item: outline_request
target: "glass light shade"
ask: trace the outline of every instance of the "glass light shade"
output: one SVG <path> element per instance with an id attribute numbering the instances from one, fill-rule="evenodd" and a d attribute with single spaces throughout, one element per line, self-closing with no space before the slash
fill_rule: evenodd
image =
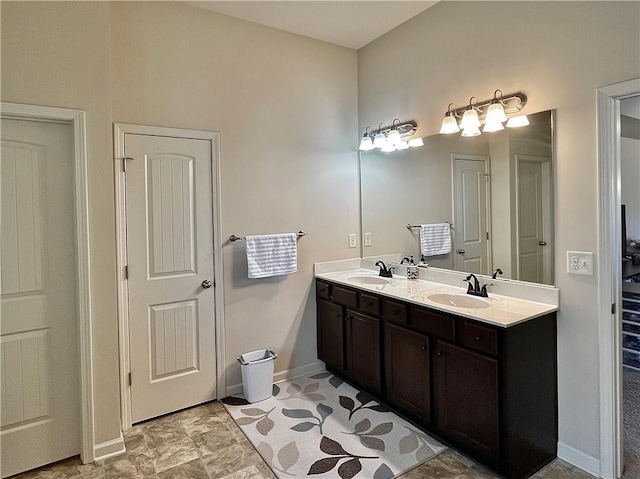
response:
<path id="1" fill-rule="evenodd" d="M 462 133 L 463 138 L 464 137 L 470 137 L 479 136 L 481 133 L 478 127 L 475 127 L 471 126 L 466 128 L 465 128 Z"/>
<path id="2" fill-rule="evenodd" d="M 449 134 L 456 133 L 460 131 L 455 117 L 448 115 L 443 119 L 442 125 L 440 131 L 441 134 Z"/>
<path id="3" fill-rule="evenodd" d="M 485 125 L 482 131 L 485 132 L 494 132 L 504 130 L 504 127 L 500 121 L 491 121 L 491 122 L 487 120 L 486 122 L 485 120 Z"/>
<path id="4" fill-rule="evenodd" d="M 396 151 L 396 148 L 391 142 L 387 141 L 385 145 L 382 147 L 381 152 L 388 153 Z"/>
<path id="5" fill-rule="evenodd" d="M 382 133 L 377 133 L 374 138 L 373 145 L 374 148 L 383 148 L 387 143 L 386 136 Z"/>
<path id="6" fill-rule="evenodd" d="M 395 146 L 401 141 L 400 133 L 397 129 L 393 129 L 389 131 L 387 139 L 387 142 Z"/>
<path id="7" fill-rule="evenodd" d="M 363 135 L 359 148 L 359 150 L 366 151 L 372 150 L 374 148 L 372 139 L 369 135 L 365 135 L 364 137 Z"/>
<path id="8" fill-rule="evenodd" d="M 409 149 L 409 146 L 407 142 L 401 140 L 395 145 L 397 150 L 404 150 Z"/>
<path id="9" fill-rule="evenodd" d="M 413 138 L 408 141 L 408 146 L 411 147 L 411 148 L 424 146 L 424 143 L 422 138 Z"/>
<path id="10" fill-rule="evenodd" d="M 522 116 L 518 116 L 510 118 L 507 123 L 506 126 L 510 128 L 514 128 L 527 126 L 530 124 L 528 119 L 526 115 L 520 115 Z"/>
<path id="11" fill-rule="evenodd" d="M 488 108 L 486 116 L 485 123 L 501 122 L 508 121 L 505 114 L 503 105 L 500 103 L 493 103 Z"/>
<path id="12" fill-rule="evenodd" d="M 474 109 L 466 110 L 463 115 L 460 126 L 463 130 L 469 128 L 474 128 L 478 129 L 481 125 L 479 120 L 477 111 Z"/>

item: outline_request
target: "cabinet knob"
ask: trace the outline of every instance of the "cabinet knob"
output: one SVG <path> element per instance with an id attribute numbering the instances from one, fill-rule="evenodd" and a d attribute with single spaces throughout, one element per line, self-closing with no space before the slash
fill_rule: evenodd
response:
<path id="1" fill-rule="evenodd" d="M 395 309 L 393 310 L 392 310 L 391 314 L 394 315 L 398 315 L 399 311 Z"/>
<path id="2" fill-rule="evenodd" d="M 442 350 L 441 352 L 440 350 L 437 355 L 440 356 L 444 355 L 443 354 Z"/>
<path id="3" fill-rule="evenodd" d="M 422 347 L 421 345 L 421 350 L 426 350 L 427 349 L 427 345 L 423 345 Z"/>
<path id="4" fill-rule="evenodd" d="M 479 341 L 481 340 L 481 336 L 475 336 L 475 341 Z"/>

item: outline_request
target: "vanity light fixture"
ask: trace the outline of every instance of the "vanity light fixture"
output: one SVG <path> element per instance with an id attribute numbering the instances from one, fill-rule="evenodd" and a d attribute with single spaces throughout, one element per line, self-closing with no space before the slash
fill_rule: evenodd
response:
<path id="1" fill-rule="evenodd" d="M 478 101 L 476 97 L 472 97 L 470 98 L 469 104 L 463 115 L 460 123 L 460 127 L 464 130 L 468 128 L 479 128 L 481 124 L 479 118 L 477 108 Z M 476 102 L 475 108 L 472 104 L 474 98 L 475 98 Z M 470 136 L 469 134 L 465 136 Z"/>
<path id="2" fill-rule="evenodd" d="M 362 138 L 359 146 L 359 150 L 366 151 L 368 151 L 374 149 L 373 142 L 373 141 L 368 131 L 368 130 L 372 127 L 368 126 L 365 131 Z"/>
<path id="3" fill-rule="evenodd" d="M 442 125 L 440 131 L 441 134 L 449 134 L 458 133 L 460 130 L 458 126 L 457 120 L 456 118 L 455 111 L 452 111 L 451 108 L 453 106 L 455 110 L 455 104 L 451 103 L 448 105 L 448 109 L 444 119 L 443 120 Z"/>
<path id="4" fill-rule="evenodd" d="M 379 127 L 377 131 L 373 136 L 374 136 L 373 144 L 374 148 L 382 148 L 386 145 L 387 141 L 386 137 L 384 132 L 383 125 L 386 127 L 385 123 L 380 123 Z"/>
<path id="5" fill-rule="evenodd" d="M 521 92 L 505 95 L 499 89 L 494 91 L 493 99 L 480 102 L 472 96 L 467 107 L 455 109 L 455 105 L 450 102 L 439 133 L 444 134 L 456 133 L 462 129 L 462 136 L 468 137 L 480 135 L 480 125 L 484 123 L 483 133 L 504 130 L 503 122 L 507 122 L 506 127 L 514 127 L 525 126 L 529 124 L 525 114 L 507 119 L 507 115 L 519 112 L 523 109 L 527 102 L 527 96 Z M 457 118 L 462 118 L 458 126 Z"/>
<path id="6" fill-rule="evenodd" d="M 398 150 L 404 150 L 413 147 L 423 146 L 423 142 L 421 138 L 416 138 L 412 139 L 408 142 L 403 139 L 416 133 L 417 125 L 414 121 L 402 122 L 396 118 L 389 127 L 384 123 L 381 122 L 377 130 L 370 131 L 370 126 L 367 127 L 360 143 L 359 150 L 364 151 L 368 151 L 378 147 L 383 152 L 392 152 Z"/>

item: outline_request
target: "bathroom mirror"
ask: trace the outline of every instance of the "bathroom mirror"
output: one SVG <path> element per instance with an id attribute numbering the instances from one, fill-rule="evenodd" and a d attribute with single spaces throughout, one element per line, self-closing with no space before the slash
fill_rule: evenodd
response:
<path id="1" fill-rule="evenodd" d="M 547 284 L 554 284 L 554 200 L 552 110 L 528 115 L 530 125 L 519 128 L 510 128 L 474 137 L 462 137 L 460 133 L 449 135 L 439 134 L 423 138 L 424 146 L 385 154 L 377 150 L 360 152 L 362 250 L 364 258 L 396 253 L 406 256 L 413 255 L 417 262 L 421 257 L 420 225 L 450 222 L 452 246 L 450 254 L 425 257 L 429 266 L 490 275 L 498 267 L 504 272 L 502 277 Z"/>

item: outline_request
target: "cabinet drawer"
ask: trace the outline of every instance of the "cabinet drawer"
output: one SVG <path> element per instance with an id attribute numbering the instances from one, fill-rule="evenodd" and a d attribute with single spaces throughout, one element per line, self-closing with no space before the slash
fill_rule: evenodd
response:
<path id="1" fill-rule="evenodd" d="M 325 299 L 329 299 L 330 297 L 330 284 L 317 280 L 316 281 L 316 293 L 317 297 Z"/>
<path id="2" fill-rule="evenodd" d="M 366 313 L 375 315 L 376 316 L 380 316 L 380 301 L 377 296 L 361 292 L 359 294 L 359 310 Z"/>
<path id="3" fill-rule="evenodd" d="M 459 340 L 461 344 L 470 348 L 493 355 L 497 355 L 497 342 L 498 344 L 497 333 L 495 330 L 467 321 L 461 321 L 459 329 Z"/>
<path id="4" fill-rule="evenodd" d="M 357 308 L 357 292 L 351 289 L 336 285 L 332 286 L 331 296 L 332 300 L 336 302 L 344 305 L 350 307 Z"/>
<path id="5" fill-rule="evenodd" d="M 383 318 L 388 321 L 394 323 L 398 324 L 405 325 L 407 321 L 407 307 L 405 304 L 394 301 L 383 299 L 382 314 Z"/>
<path id="6" fill-rule="evenodd" d="M 436 337 L 453 341 L 455 334 L 455 322 L 454 318 L 438 314 L 428 310 L 420 308 L 413 308 L 411 311 L 409 326 L 414 330 L 431 335 Z"/>

